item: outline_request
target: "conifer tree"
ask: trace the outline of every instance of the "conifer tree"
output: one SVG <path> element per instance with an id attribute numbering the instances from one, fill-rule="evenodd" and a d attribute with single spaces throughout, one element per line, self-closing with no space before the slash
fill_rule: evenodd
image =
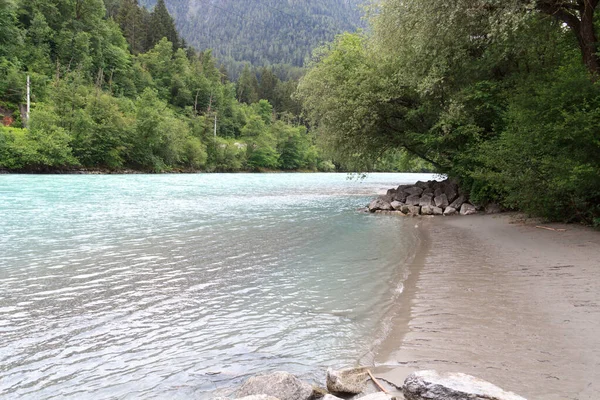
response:
<path id="1" fill-rule="evenodd" d="M 145 24 L 143 12 L 139 6 L 138 0 L 124 0 L 117 15 L 117 20 L 130 47 L 133 54 L 138 54 L 143 52 L 147 49 L 145 45 L 147 33 L 147 24 Z"/>
<path id="2" fill-rule="evenodd" d="M 169 13 L 165 4 L 164 0 L 158 0 L 157 4 L 150 15 L 150 21 L 148 40 L 150 49 L 155 45 L 165 36 L 173 45 L 175 50 L 180 46 L 181 42 L 173 19 Z"/>

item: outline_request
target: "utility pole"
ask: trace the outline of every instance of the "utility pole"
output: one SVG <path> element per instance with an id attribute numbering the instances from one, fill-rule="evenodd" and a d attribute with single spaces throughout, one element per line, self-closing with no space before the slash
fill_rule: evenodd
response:
<path id="1" fill-rule="evenodd" d="M 26 117 L 26 126 L 29 126 L 29 121 L 31 106 L 31 100 L 30 91 L 31 93 L 30 77 L 31 76 L 27 75 L 27 97 L 26 102 L 27 100 Z"/>

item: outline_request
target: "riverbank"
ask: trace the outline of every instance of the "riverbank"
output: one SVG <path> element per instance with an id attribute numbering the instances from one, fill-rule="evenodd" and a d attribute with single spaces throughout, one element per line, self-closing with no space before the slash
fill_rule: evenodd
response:
<path id="1" fill-rule="evenodd" d="M 421 369 L 462 372 L 478 376 L 502 387 L 531 399 L 600 399 L 600 233 L 580 226 L 543 225 L 557 230 L 540 229 L 538 224 L 517 219 L 515 215 L 503 214 L 499 216 L 485 215 L 443 218 L 424 218 L 417 220 L 423 234 L 423 243 L 414 261 L 394 317 L 392 332 L 376 351 L 375 362 L 379 376 L 401 383 L 410 372 Z"/>

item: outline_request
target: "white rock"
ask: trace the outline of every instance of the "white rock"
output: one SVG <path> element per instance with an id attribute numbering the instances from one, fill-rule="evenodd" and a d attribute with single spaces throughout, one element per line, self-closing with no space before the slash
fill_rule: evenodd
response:
<path id="1" fill-rule="evenodd" d="M 251 378 L 246 381 L 237 392 L 238 397 L 244 397 L 254 395 L 266 395 L 274 397 L 281 400 L 307 400 L 312 397 L 313 390 L 311 385 L 300 380 L 292 374 L 280 371 L 265 375 L 259 375 Z"/>
<path id="2" fill-rule="evenodd" d="M 360 393 L 365 389 L 367 380 L 369 377 L 367 368 L 352 368 L 340 370 L 337 371 L 330 368 L 327 370 L 326 379 L 327 390 L 334 393 L 345 393 L 356 394 Z"/>
<path id="3" fill-rule="evenodd" d="M 406 378 L 403 389 L 404 395 L 407 400 L 525 400 L 524 398 L 511 392 L 507 392 L 496 386 L 488 382 L 475 377 L 461 373 L 439 373 L 433 370 L 427 370 L 414 372 Z"/>

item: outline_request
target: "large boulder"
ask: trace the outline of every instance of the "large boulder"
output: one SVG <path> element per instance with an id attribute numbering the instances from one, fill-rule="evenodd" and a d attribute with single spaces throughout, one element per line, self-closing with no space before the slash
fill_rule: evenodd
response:
<path id="1" fill-rule="evenodd" d="M 369 394 L 365 396 L 360 397 L 356 400 L 393 400 L 396 398 L 391 395 L 386 393 L 380 392 L 376 393 Z"/>
<path id="2" fill-rule="evenodd" d="M 274 397 L 280 400 L 307 400 L 311 398 L 313 391 L 311 385 L 300 380 L 293 375 L 286 372 L 279 371 L 269 374 L 256 376 L 249 379 L 241 386 L 237 393 L 237 397 L 243 397 L 255 395 L 266 395 Z"/>
<path id="3" fill-rule="evenodd" d="M 444 194 L 442 187 L 437 187 L 434 191 L 434 197 L 438 197 L 442 195 L 443 194 Z"/>
<path id="4" fill-rule="evenodd" d="M 327 370 L 326 379 L 327 388 L 330 392 L 337 393 L 341 393 L 356 394 L 360 393 L 365 389 L 367 381 L 369 378 L 368 369 L 363 367 L 364 368 L 352 368 L 340 370 L 337 371 L 330 368 Z"/>
<path id="5" fill-rule="evenodd" d="M 423 188 L 416 186 L 412 186 L 405 189 L 404 188 L 404 192 L 408 194 L 409 196 L 418 195 L 420 196 L 423 192 Z"/>
<path id="6" fill-rule="evenodd" d="M 403 390 L 406 400 L 525 400 L 524 398 L 511 392 L 507 392 L 496 386 L 488 382 L 472 376 L 461 373 L 439 373 L 436 371 L 429 370 L 425 371 L 418 371 L 411 374 L 405 379 Z"/>
<path id="7" fill-rule="evenodd" d="M 392 197 L 394 201 L 396 201 L 404 203 L 409 195 L 409 194 L 402 190 L 397 190 L 393 196 Z"/>
<path id="8" fill-rule="evenodd" d="M 465 203 L 461 206 L 460 210 L 460 214 L 463 215 L 470 215 L 477 214 L 477 210 L 475 206 L 471 204 L 467 203 Z"/>
<path id="9" fill-rule="evenodd" d="M 421 214 L 424 215 L 432 215 L 434 214 L 433 209 L 435 207 L 428 205 L 421 207 Z"/>
<path id="10" fill-rule="evenodd" d="M 418 206 L 421 200 L 421 196 L 419 195 L 411 195 L 407 197 L 405 203 L 410 206 Z"/>
<path id="11" fill-rule="evenodd" d="M 430 187 L 430 183 L 421 181 L 419 181 L 414 185 L 422 189 L 425 189 Z"/>
<path id="12" fill-rule="evenodd" d="M 417 206 L 412 206 L 406 205 L 402 207 L 401 210 L 404 214 L 411 215 L 419 215 L 421 211 L 421 207 Z"/>
<path id="13" fill-rule="evenodd" d="M 448 206 L 451 207 L 457 210 L 459 210 L 463 204 L 467 201 L 467 199 L 465 195 L 460 195 Z"/>
<path id="14" fill-rule="evenodd" d="M 447 197 L 449 202 L 451 203 L 457 199 L 458 195 L 458 186 L 455 184 L 451 182 L 446 182 L 446 183 L 443 187 L 444 195 L 445 193 Z"/>
<path id="15" fill-rule="evenodd" d="M 434 198 L 434 200 L 436 207 L 445 208 L 449 206 L 449 202 L 447 197 L 445 193 L 444 195 L 442 192 L 442 194 Z"/>
<path id="16" fill-rule="evenodd" d="M 432 207 L 433 215 L 443 215 L 443 211 L 444 211 L 442 208 L 438 207 Z"/>
<path id="17" fill-rule="evenodd" d="M 419 204 L 421 207 L 430 206 L 432 207 L 435 206 L 433 196 L 433 194 L 424 194 L 420 199 Z"/>
<path id="18" fill-rule="evenodd" d="M 455 208 L 451 207 L 447 207 L 444 211 L 444 215 L 447 216 L 449 216 L 457 214 L 458 211 Z"/>
<path id="19" fill-rule="evenodd" d="M 344 400 L 336 396 L 330 394 L 326 394 L 321 400 Z"/>
<path id="20" fill-rule="evenodd" d="M 392 201 L 390 205 L 395 210 L 400 211 L 401 209 L 405 204 L 401 202 L 396 201 Z"/>
<path id="21" fill-rule="evenodd" d="M 369 204 L 368 208 L 370 212 L 373 212 L 381 210 L 384 211 L 391 211 L 392 207 L 390 203 L 385 201 L 380 198 L 374 200 Z"/>

